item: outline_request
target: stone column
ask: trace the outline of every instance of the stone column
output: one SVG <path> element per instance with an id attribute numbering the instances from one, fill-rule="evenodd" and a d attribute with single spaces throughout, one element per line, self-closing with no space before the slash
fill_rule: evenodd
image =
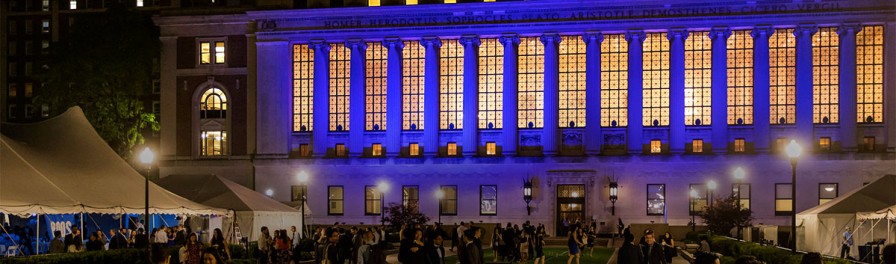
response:
<path id="1" fill-rule="evenodd" d="M 500 41 L 504 47 L 504 56 L 503 60 L 504 64 L 503 91 L 503 108 L 502 147 L 502 154 L 505 156 L 517 155 L 518 135 L 518 75 L 518 47 L 520 40 L 518 34 L 505 34 L 500 37 Z"/>
<path id="2" fill-rule="evenodd" d="M 467 157 L 476 155 L 478 146 L 478 49 L 481 42 L 477 35 L 464 35 L 458 41 L 464 48 L 464 62 L 463 107 L 463 123 L 462 154 Z"/>
<path id="3" fill-rule="evenodd" d="M 440 115 L 439 84 L 440 69 L 439 60 L 440 48 L 442 43 L 438 37 L 425 37 L 419 41 L 426 48 L 425 58 L 424 99 L 424 126 L 423 153 L 427 156 L 436 156 L 438 152 L 439 146 Z"/>
<path id="4" fill-rule="evenodd" d="M 856 135 L 857 125 L 857 93 L 856 50 L 856 34 L 862 29 L 858 23 L 843 23 L 838 28 L 838 33 L 840 41 L 839 46 L 839 106 L 839 139 L 842 151 L 854 152 L 857 151 L 857 139 Z"/>
<path id="5" fill-rule="evenodd" d="M 712 134 L 712 148 L 714 153 L 726 153 L 728 145 L 727 103 L 727 40 L 731 33 L 730 29 L 726 27 L 716 27 L 711 30 L 709 34 L 712 44 L 712 85 L 711 90 L 712 104 L 711 118 L 712 122 L 711 126 Z"/>
<path id="6" fill-rule="evenodd" d="M 584 137 L 585 151 L 587 155 L 599 155 L 602 136 L 601 133 L 601 99 L 600 101 L 601 66 L 600 62 L 601 52 L 600 46 L 604 38 L 603 33 L 588 31 L 581 37 L 586 45 L 586 123 Z"/>
<path id="7" fill-rule="evenodd" d="M 667 33 L 667 37 L 670 42 L 670 123 L 670 148 L 672 153 L 677 154 L 684 153 L 685 149 L 685 50 L 684 43 L 689 34 L 687 30 L 683 28 L 673 28 Z"/>
<path id="8" fill-rule="evenodd" d="M 350 157 L 360 157 L 363 153 L 364 146 L 365 120 L 366 66 L 366 53 L 367 45 L 363 40 L 357 39 L 350 39 L 345 42 L 345 46 L 350 48 L 351 52 L 350 69 L 350 111 L 349 140 L 348 149 Z"/>
<path id="9" fill-rule="evenodd" d="M 628 99 L 628 120 L 627 133 L 626 137 L 628 144 L 629 154 L 642 154 L 643 132 L 643 125 L 642 121 L 643 115 L 642 109 L 643 101 L 643 60 L 642 56 L 643 42 L 646 36 L 644 30 L 632 30 L 626 32 L 625 37 L 629 44 L 628 57 L 628 74 L 629 78 Z"/>
<path id="10" fill-rule="evenodd" d="M 329 98 L 329 59 L 330 45 L 323 40 L 317 39 L 309 42 L 309 48 L 313 49 L 314 53 L 313 103 L 314 115 L 313 114 L 312 146 L 313 150 L 312 153 L 314 157 L 325 157 L 328 146 L 328 138 Z"/>
<path id="11" fill-rule="evenodd" d="M 264 129 L 258 130 L 256 155 L 262 157 L 286 157 L 289 151 L 289 142 L 292 129 L 291 114 L 292 107 L 291 100 L 292 96 L 291 83 L 291 61 L 278 59 L 291 56 L 291 50 L 288 41 L 283 40 L 263 41 L 256 42 L 258 58 L 269 63 L 260 64 L 257 69 L 258 79 L 258 117 L 256 125 Z"/>
<path id="12" fill-rule="evenodd" d="M 403 126 L 403 106 L 402 101 L 403 95 L 402 82 L 402 52 L 404 45 L 400 38 L 394 37 L 383 39 L 383 46 L 387 48 L 388 52 L 387 63 L 387 89 L 386 94 L 387 98 L 386 113 L 386 140 L 384 144 L 387 156 L 392 157 L 398 156 L 402 145 L 401 138 L 401 133 Z"/>
<path id="13" fill-rule="evenodd" d="M 751 33 L 754 40 L 754 90 L 753 102 L 754 128 L 754 150 L 757 152 L 768 152 L 770 148 L 770 104 L 769 49 L 769 39 L 774 33 L 774 29 L 768 25 L 755 26 Z"/>
<path id="14" fill-rule="evenodd" d="M 542 138 L 543 154 L 547 156 L 557 155 L 557 145 L 560 140 L 557 134 L 559 129 L 559 45 L 562 40 L 560 36 L 556 34 L 544 34 L 540 39 L 544 46 L 544 88 L 543 105 L 544 117 Z"/>
<path id="15" fill-rule="evenodd" d="M 884 65 L 884 121 L 884 125 L 886 133 L 886 151 L 891 153 L 896 151 L 896 114 L 891 114 L 896 112 L 896 76 L 896 53 L 890 52 L 885 52 Z M 884 28 L 884 50 L 896 51 L 896 23 L 892 22 L 887 22 Z"/>
<path id="16" fill-rule="evenodd" d="M 796 38 L 796 70 L 795 74 L 796 80 L 796 132 L 795 137 L 798 143 L 802 145 L 804 149 L 812 149 L 813 143 L 813 67 L 812 44 L 812 37 L 817 31 L 817 26 L 813 24 L 801 24 L 793 31 Z"/>

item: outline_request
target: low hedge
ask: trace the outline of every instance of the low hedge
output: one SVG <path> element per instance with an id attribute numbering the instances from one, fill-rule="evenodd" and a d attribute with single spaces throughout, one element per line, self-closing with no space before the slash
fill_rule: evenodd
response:
<path id="1" fill-rule="evenodd" d="M 51 254 L 35 256 L 20 257 L 6 258 L 0 259 L 0 263 L 8 264 L 36 264 L 40 263 L 53 264 L 77 264 L 86 263 L 107 264 L 123 263 L 146 264 L 146 259 L 145 250 L 139 249 L 116 249 L 118 250 L 98 251 L 75 253 Z"/>
<path id="2" fill-rule="evenodd" d="M 791 251 L 771 246 L 765 246 L 754 243 L 740 241 L 722 237 L 714 236 L 710 240 L 711 248 L 714 252 L 718 252 L 725 256 L 721 259 L 721 263 L 726 264 L 735 263 L 735 260 L 741 256 L 754 256 L 759 260 L 768 263 L 799 264 L 804 254 L 793 254 Z M 827 258 L 822 260 L 827 264 L 847 264 L 851 262 L 838 259 L 833 259 Z"/>

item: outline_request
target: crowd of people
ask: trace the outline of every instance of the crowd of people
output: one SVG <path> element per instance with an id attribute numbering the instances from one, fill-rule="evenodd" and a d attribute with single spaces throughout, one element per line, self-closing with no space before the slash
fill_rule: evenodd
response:
<path id="1" fill-rule="evenodd" d="M 497 224 L 492 234 L 492 247 L 494 251 L 494 257 L 493 262 L 501 261 L 518 262 L 524 262 L 532 260 L 537 264 L 544 263 L 544 259 L 545 255 L 543 249 L 545 244 L 544 240 L 546 236 L 545 226 L 542 223 L 536 226 L 527 221 L 521 226 L 507 223 L 506 227 L 502 228 L 501 223 Z"/>

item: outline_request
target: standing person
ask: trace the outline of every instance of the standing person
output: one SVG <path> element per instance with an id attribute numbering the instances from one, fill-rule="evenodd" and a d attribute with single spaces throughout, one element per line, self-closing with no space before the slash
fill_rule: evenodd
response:
<path id="1" fill-rule="evenodd" d="M 663 247 L 656 243 L 656 240 L 654 232 L 650 230 L 647 230 L 644 235 L 644 243 L 642 246 L 642 250 L 645 257 L 645 264 L 667 264 L 666 259 L 663 253 Z"/>
<path id="2" fill-rule="evenodd" d="M 215 228 L 213 232 L 213 236 L 210 245 L 217 253 L 223 261 L 227 262 L 231 261 L 231 254 L 223 236 L 223 234 L 220 228 Z"/>
<path id="3" fill-rule="evenodd" d="M 504 242 L 502 238 L 502 232 L 503 230 L 500 223 L 497 223 L 492 235 L 492 247 L 494 256 L 493 258 L 493 262 L 497 262 L 500 256 L 502 257 Z"/>
<path id="4" fill-rule="evenodd" d="M 529 250 L 530 242 L 529 244 L 530 238 L 528 232 L 524 229 L 521 233 L 519 239 L 520 262 L 527 262 L 529 259 Z"/>
<path id="5" fill-rule="evenodd" d="M 853 235 L 850 231 L 850 227 L 846 227 L 842 237 L 842 244 L 840 253 L 840 257 L 841 259 L 849 257 L 851 248 L 852 247 L 854 242 L 853 239 Z"/>
<path id="6" fill-rule="evenodd" d="M 50 243 L 49 248 L 49 254 L 64 253 L 65 251 L 65 244 L 62 237 L 61 232 L 62 231 L 57 230 L 52 233 L 54 233 L 54 237 Z"/>
<path id="7" fill-rule="evenodd" d="M 372 241 L 372 234 L 370 231 L 362 230 L 355 237 L 354 242 L 353 253 L 352 259 L 354 264 L 365 264 L 369 263 L 370 255 L 370 249 Z"/>
<path id="8" fill-rule="evenodd" d="M 83 239 L 82 235 L 80 231 L 77 227 L 72 227 L 72 233 L 67 235 L 66 235 L 64 243 L 65 243 L 67 253 L 68 252 L 79 252 L 83 250 Z"/>
<path id="9" fill-rule="evenodd" d="M 337 264 L 337 258 L 338 250 L 336 244 L 339 240 L 339 232 L 334 228 L 327 231 L 325 239 L 318 249 L 316 256 L 316 264 Z"/>
<path id="10" fill-rule="evenodd" d="M 183 225 L 181 224 L 176 227 L 176 230 L 174 236 L 173 242 L 175 246 L 181 246 L 185 245 L 187 241 L 186 232 L 186 231 Z"/>
<path id="11" fill-rule="evenodd" d="M 414 264 L 419 263 L 425 263 L 426 259 L 423 240 L 422 230 L 418 229 L 409 229 L 408 235 L 406 240 L 401 243 L 401 248 L 406 251 L 405 260 L 401 263 L 410 263 Z"/>
<path id="12" fill-rule="evenodd" d="M 165 227 L 161 227 L 154 233 L 153 238 L 153 252 L 157 253 L 159 254 L 153 254 L 153 261 L 157 262 L 165 259 L 167 251 L 167 244 L 169 240 Z"/>
<path id="13" fill-rule="evenodd" d="M 143 249 L 147 248 L 148 238 L 143 228 L 138 228 L 135 235 L 134 236 L 133 243 L 133 247 L 136 248 Z"/>
<path id="14" fill-rule="evenodd" d="M 86 248 L 87 251 L 100 251 L 103 249 L 103 245 L 101 241 L 98 237 L 96 233 L 91 233 L 91 234 L 87 243 Z"/>
<path id="15" fill-rule="evenodd" d="M 538 263 L 544 264 L 545 256 L 543 250 L 545 242 L 544 243 L 544 238 L 546 234 L 545 231 L 544 226 L 539 225 L 536 229 L 535 236 L 533 241 L 534 245 L 534 264 L 540 264 Z"/>
<path id="16" fill-rule="evenodd" d="M 561 235 L 566 236 L 568 236 L 569 229 L 570 225 L 570 223 L 568 219 L 564 217 L 562 223 L 563 227 Z"/>
<path id="17" fill-rule="evenodd" d="M 575 257 L 577 264 L 580 263 L 580 252 L 579 248 L 583 243 L 579 239 L 579 235 L 576 233 L 580 230 L 574 228 L 568 232 L 568 239 L 569 257 L 567 263 L 568 264 L 572 263 L 572 261 Z"/>
<path id="18" fill-rule="evenodd" d="M 445 264 L 444 257 L 445 259 L 445 250 L 443 246 L 443 236 L 437 232 L 429 239 L 425 247 L 425 253 L 427 260 L 426 264 Z"/>
<path id="19" fill-rule="evenodd" d="M 198 236 L 194 233 L 190 233 L 189 237 L 184 248 L 184 252 L 181 256 L 182 263 L 189 264 L 198 264 L 201 262 L 202 250 L 202 244 L 198 240 Z"/>
<path id="20" fill-rule="evenodd" d="M 662 238 L 661 243 L 664 249 L 664 253 L 665 259 L 667 263 L 671 263 L 673 257 L 677 256 L 677 254 L 676 249 L 674 244 L 674 240 L 671 233 L 669 232 L 665 232 Z"/>
<path id="21" fill-rule="evenodd" d="M 124 237 L 122 233 L 116 232 L 117 230 L 113 228 L 109 230 L 110 239 L 109 240 L 109 249 L 112 250 L 116 249 L 125 248 L 127 247 L 127 241 Z"/>
<path id="22" fill-rule="evenodd" d="M 617 256 L 617 264 L 641 264 L 644 262 L 644 258 L 643 254 L 641 250 L 638 246 L 634 245 L 634 236 L 629 232 L 623 232 L 622 236 L 624 240 L 623 245 L 619 248 Z"/>
<path id="23" fill-rule="evenodd" d="M 270 253 L 271 245 L 273 242 L 269 230 L 266 226 L 261 226 L 261 234 L 258 238 L 257 243 L 257 247 L 259 252 L 258 259 L 258 263 L 262 264 L 266 264 L 270 262 Z"/>
<path id="24" fill-rule="evenodd" d="M 466 254 L 466 264 L 483 264 L 482 259 L 480 246 L 479 248 L 476 244 L 477 230 L 471 229 L 465 230 L 463 237 L 466 241 L 465 243 L 464 250 Z"/>
<path id="25" fill-rule="evenodd" d="M 458 227 L 457 227 L 456 223 L 454 227 L 455 228 L 450 229 L 450 230 L 452 234 L 452 244 L 450 249 L 453 253 L 454 252 L 456 247 L 460 247 L 459 246 L 462 241 L 461 236 L 456 232 Z"/>

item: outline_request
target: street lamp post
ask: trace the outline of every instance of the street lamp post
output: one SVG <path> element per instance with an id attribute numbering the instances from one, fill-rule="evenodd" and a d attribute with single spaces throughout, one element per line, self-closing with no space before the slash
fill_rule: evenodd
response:
<path id="1" fill-rule="evenodd" d="M 302 192 L 301 193 L 301 220 L 302 228 L 301 232 L 302 234 L 302 238 L 304 238 L 306 229 L 305 228 L 307 225 L 305 221 L 305 205 L 307 201 L 307 183 L 309 179 L 309 175 L 304 171 L 300 171 L 297 176 L 297 178 L 300 184 Z"/>
<path id="2" fill-rule="evenodd" d="M 792 171 L 792 195 L 791 199 L 792 203 L 791 214 L 791 222 L 792 226 L 791 235 L 791 248 L 792 252 L 796 251 L 796 185 L 796 167 L 798 159 L 802 151 L 802 147 L 798 144 L 797 144 L 795 140 L 791 140 L 791 141 L 786 148 L 786 152 L 790 160 Z"/>
<path id="3" fill-rule="evenodd" d="M 383 227 L 385 226 L 384 215 L 385 217 L 384 211 L 385 207 L 384 200 L 384 193 L 388 191 L 390 187 L 388 183 L 384 181 L 383 181 L 378 184 L 378 189 L 380 193 L 381 203 L 381 226 Z"/>
<path id="4" fill-rule="evenodd" d="M 151 171 L 151 166 L 154 159 L 154 155 L 152 151 L 146 146 L 139 156 L 140 162 L 146 166 L 145 185 L 145 198 L 144 231 L 146 235 L 147 243 L 146 253 L 149 261 L 151 264 L 151 246 L 148 226 L 150 222 L 149 221 L 149 179 Z"/>
<path id="5" fill-rule="evenodd" d="M 611 210 L 611 214 L 615 216 L 615 203 L 618 199 L 618 183 L 616 182 L 610 182 L 609 186 L 609 190 L 610 192 L 609 198 L 612 204 Z"/>
<path id="6" fill-rule="evenodd" d="M 531 209 L 530 205 L 529 205 L 532 200 L 532 189 L 533 185 L 531 179 L 528 179 L 524 180 L 524 201 L 526 202 L 527 214 L 527 215 L 531 215 Z"/>
<path id="7" fill-rule="evenodd" d="M 708 198 L 708 203 L 709 207 L 712 207 L 713 201 L 713 191 L 717 188 L 717 184 L 716 181 L 711 179 L 707 182 Z"/>
<path id="8" fill-rule="evenodd" d="M 738 210 L 738 214 L 740 213 L 741 207 L 741 198 L 742 186 L 742 182 L 745 177 L 745 173 L 743 169 L 741 167 L 737 167 L 734 171 L 734 177 L 736 181 L 737 198 L 736 205 Z M 737 230 L 737 235 L 739 239 L 741 236 L 741 228 L 738 221 Z"/>
<path id="9" fill-rule="evenodd" d="M 438 217 L 438 223 L 441 224 L 442 208 L 442 204 L 444 196 L 444 191 L 440 188 L 436 191 L 435 195 L 438 200 L 439 205 Z"/>
<path id="10" fill-rule="evenodd" d="M 692 197 L 690 204 L 690 211 L 692 231 L 695 231 L 696 224 L 695 219 L 695 201 L 698 197 L 698 193 L 695 189 L 691 188 L 690 193 L 691 199 Z"/>

